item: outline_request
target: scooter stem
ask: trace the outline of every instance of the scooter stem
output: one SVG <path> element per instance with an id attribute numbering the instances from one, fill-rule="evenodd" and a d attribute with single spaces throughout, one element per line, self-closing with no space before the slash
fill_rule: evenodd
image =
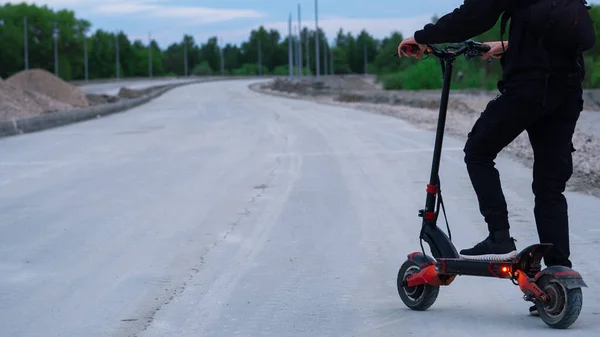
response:
<path id="1" fill-rule="evenodd" d="M 449 238 L 437 225 L 437 220 L 435 212 L 436 200 L 439 187 L 439 176 L 438 176 L 441 159 L 442 148 L 445 126 L 451 81 L 453 69 L 453 58 L 449 57 L 441 60 L 444 67 L 444 76 L 442 94 L 440 105 L 436 136 L 435 141 L 431 173 L 429 185 L 427 189 L 427 195 L 425 209 L 422 210 L 423 222 L 420 238 L 429 244 L 432 254 L 436 259 L 441 258 L 458 258 L 459 254 Z"/>
<path id="2" fill-rule="evenodd" d="M 430 180 L 430 185 L 435 186 L 439 185 L 438 177 L 441 159 L 447 111 L 453 67 L 452 60 L 448 59 L 449 60 L 441 60 L 441 62 L 445 62 L 444 76 L 442 94 L 440 104 L 436 135 L 433 156 Z M 426 201 L 425 212 L 434 212 L 435 210 L 436 193 L 428 193 Z"/>

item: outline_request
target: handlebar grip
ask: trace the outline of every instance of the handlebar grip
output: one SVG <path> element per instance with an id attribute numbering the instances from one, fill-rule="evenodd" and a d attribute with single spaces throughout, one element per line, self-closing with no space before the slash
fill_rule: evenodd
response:
<path id="1" fill-rule="evenodd" d="M 401 50 L 406 53 L 415 53 L 419 51 L 419 49 L 418 45 L 414 44 L 408 44 L 403 46 L 402 46 Z"/>

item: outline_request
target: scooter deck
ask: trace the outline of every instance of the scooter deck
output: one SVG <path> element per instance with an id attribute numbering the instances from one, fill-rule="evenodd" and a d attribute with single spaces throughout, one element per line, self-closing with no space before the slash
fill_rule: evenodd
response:
<path id="1" fill-rule="evenodd" d="M 524 249 L 511 259 L 501 260 L 496 260 L 486 259 L 479 260 L 459 258 L 441 258 L 436 261 L 439 275 L 461 275 L 478 276 L 502 278 L 510 278 L 512 274 L 513 269 L 527 270 L 532 269 L 537 269 L 543 255 L 552 245 L 550 244 L 535 244 Z"/>
<path id="2" fill-rule="evenodd" d="M 512 261 L 482 261 L 459 259 L 439 259 L 436 264 L 439 275 L 459 275 L 478 276 L 502 278 L 510 278 L 512 267 Z"/>

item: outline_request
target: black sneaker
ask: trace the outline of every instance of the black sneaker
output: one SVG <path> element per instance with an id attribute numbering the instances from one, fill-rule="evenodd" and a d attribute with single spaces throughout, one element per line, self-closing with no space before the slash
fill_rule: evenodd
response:
<path id="1" fill-rule="evenodd" d="M 472 260 L 484 260 L 488 261 L 490 260 L 501 261 L 510 260 L 518 254 L 513 238 L 506 239 L 500 242 L 495 242 L 489 237 L 483 241 L 474 246 L 473 248 L 460 250 L 460 258 Z"/>
<path id="2" fill-rule="evenodd" d="M 536 305 L 534 305 L 530 307 L 529 310 L 530 315 L 535 316 L 539 316 L 539 313 Z"/>

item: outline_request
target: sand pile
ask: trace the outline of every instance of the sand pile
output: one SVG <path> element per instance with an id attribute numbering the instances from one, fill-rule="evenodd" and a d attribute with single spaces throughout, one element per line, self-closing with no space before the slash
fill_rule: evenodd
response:
<path id="1" fill-rule="evenodd" d="M 88 107 L 89 103 L 86 96 L 82 90 L 77 87 L 62 80 L 46 70 L 37 69 L 25 71 L 16 74 L 7 79 L 6 82 L 19 89 L 33 91 L 41 94 L 60 102 L 65 103 L 77 108 Z"/>
<path id="2" fill-rule="evenodd" d="M 47 112 L 74 109 L 70 105 L 57 101 L 38 93 L 28 90 L 19 89 L 8 82 L 0 79 L 0 120 L 9 120 L 38 115 Z"/>

